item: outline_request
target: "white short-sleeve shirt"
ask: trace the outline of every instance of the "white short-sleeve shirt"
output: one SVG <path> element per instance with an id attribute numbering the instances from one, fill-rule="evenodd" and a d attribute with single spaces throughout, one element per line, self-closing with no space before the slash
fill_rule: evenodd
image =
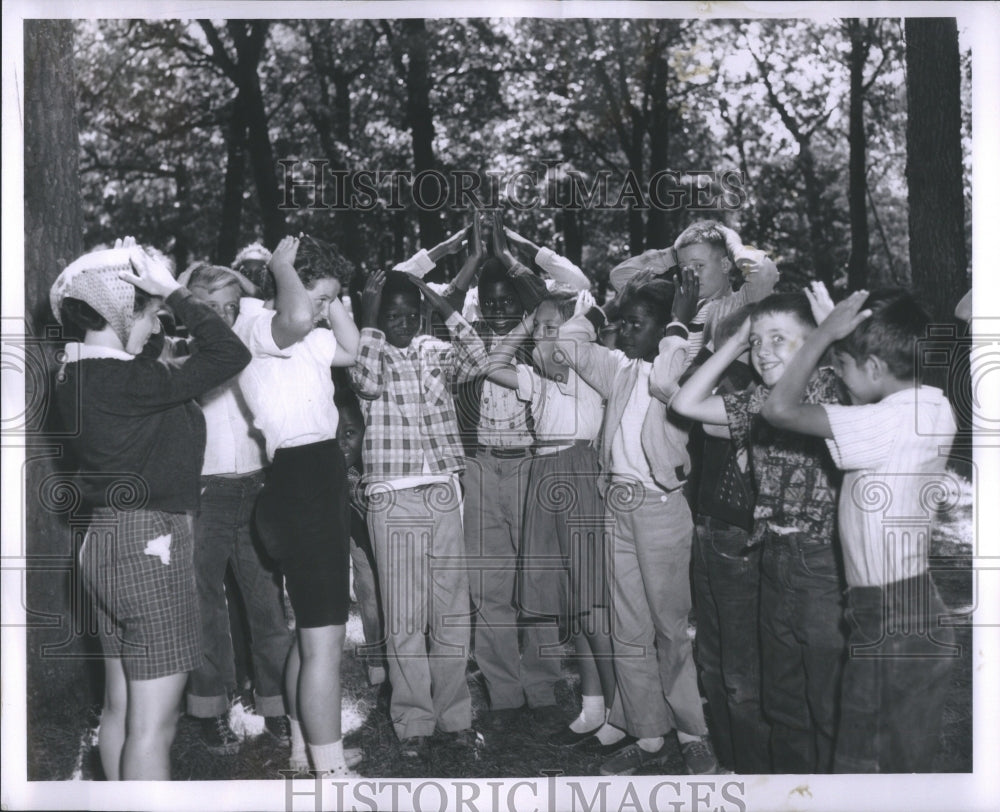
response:
<path id="1" fill-rule="evenodd" d="M 577 440 L 595 440 L 600 432 L 603 415 L 602 396 L 571 369 L 567 370 L 567 380 L 559 382 L 543 377 L 529 365 L 520 364 L 516 366 L 518 387 L 516 391 L 518 399 L 531 403 L 536 440 L 550 442 L 561 441 L 569 444 Z"/>
<path id="2" fill-rule="evenodd" d="M 253 357 L 250 363 L 239 376 L 239 387 L 254 417 L 254 424 L 264 435 L 268 458 L 272 460 L 278 448 L 294 447 L 336 438 L 338 414 L 335 404 L 331 368 L 338 343 L 329 329 L 317 327 L 295 344 L 283 349 L 275 344 L 270 328 L 276 311 L 266 309 L 260 299 L 241 299 L 240 315 L 233 329 L 249 349 Z"/>
<path id="3" fill-rule="evenodd" d="M 898 391 L 874 404 L 848 406 L 823 404 L 834 436 L 826 441 L 834 463 L 845 472 L 838 505 L 838 524 L 844 559 L 848 586 L 880 586 L 920 575 L 926 571 L 929 537 L 934 515 L 933 495 L 948 487 L 944 466 L 956 431 L 952 409 L 940 389 L 924 386 Z"/>

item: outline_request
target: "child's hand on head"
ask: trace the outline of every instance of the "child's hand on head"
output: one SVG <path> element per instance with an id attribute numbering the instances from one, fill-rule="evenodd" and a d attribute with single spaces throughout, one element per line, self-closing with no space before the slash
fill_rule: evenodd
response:
<path id="1" fill-rule="evenodd" d="M 589 290 L 583 290 L 578 293 L 574 309 L 574 316 L 580 315 L 586 313 L 592 308 L 596 306 L 596 301 Z"/>
<path id="2" fill-rule="evenodd" d="M 372 327 L 376 326 L 381 302 L 382 289 L 386 278 L 385 270 L 377 270 L 369 274 L 362 292 L 362 310 L 364 326 Z"/>
<path id="3" fill-rule="evenodd" d="M 481 214 L 477 209 L 471 208 L 472 219 L 472 223 L 468 230 L 469 238 L 469 255 L 481 261 L 487 254 L 486 246 L 483 237 Z"/>
<path id="4" fill-rule="evenodd" d="M 809 283 L 807 287 L 803 289 L 806 296 L 809 301 L 812 314 L 817 324 L 822 324 L 834 308 L 834 303 L 824 283 L 817 280 Z"/>
<path id="5" fill-rule="evenodd" d="M 280 265 L 285 265 L 293 267 L 299 243 L 299 239 L 290 235 L 283 238 L 273 252 L 269 265 L 272 269 Z"/>
<path id="6" fill-rule="evenodd" d="M 133 244 L 129 250 L 129 259 L 135 274 L 124 271 L 119 272 L 119 277 L 153 296 L 166 297 L 180 286 L 164 263 L 147 253 L 141 246 Z"/>
<path id="7" fill-rule="evenodd" d="M 687 325 L 697 312 L 699 284 L 695 272 L 688 267 L 677 272 L 675 279 L 675 289 L 671 314 L 673 320 Z"/>
<path id="8" fill-rule="evenodd" d="M 860 324 L 873 313 L 870 309 L 861 310 L 869 294 L 867 290 L 860 290 L 852 294 L 837 304 L 818 328 L 831 342 L 845 338 Z"/>
<path id="9" fill-rule="evenodd" d="M 127 236 L 123 238 L 116 238 L 113 246 L 115 249 L 122 248 L 130 248 L 138 244 L 133 236 Z"/>

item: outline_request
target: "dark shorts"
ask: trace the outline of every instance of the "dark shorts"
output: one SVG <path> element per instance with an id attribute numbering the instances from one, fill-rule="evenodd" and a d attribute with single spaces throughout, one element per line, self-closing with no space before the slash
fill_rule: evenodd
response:
<path id="1" fill-rule="evenodd" d="M 311 628 L 346 624 L 349 604 L 349 558 L 350 536 L 348 495 L 349 491 L 343 454 L 335 440 L 276 450 L 268 481 L 257 502 L 256 520 L 262 541 L 268 553 L 279 562 L 298 627 Z"/>
<path id="2" fill-rule="evenodd" d="M 190 671 L 201 665 L 200 624 L 193 564 L 193 536 L 191 519 L 187 514 L 148 510 L 124 511 L 98 507 L 94 512 L 80 558 L 83 579 L 94 600 L 98 634 L 105 657 L 121 658 L 126 677 L 133 680 L 148 680 Z"/>

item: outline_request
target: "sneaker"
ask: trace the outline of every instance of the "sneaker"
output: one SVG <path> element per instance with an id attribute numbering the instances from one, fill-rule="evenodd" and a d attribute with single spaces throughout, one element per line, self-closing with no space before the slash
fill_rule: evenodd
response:
<path id="1" fill-rule="evenodd" d="M 429 747 L 429 736 L 411 736 L 400 741 L 400 747 L 401 755 L 407 759 L 424 759 L 428 755 Z"/>
<path id="2" fill-rule="evenodd" d="M 200 719 L 200 737 L 203 744 L 209 752 L 215 755 L 234 755 L 240 750 L 240 739 L 229 726 L 227 713 L 213 717 Z"/>
<path id="3" fill-rule="evenodd" d="M 636 743 L 631 744 L 619 750 L 618 753 L 605 759 L 600 766 L 600 773 L 607 776 L 616 775 L 632 775 L 639 770 L 647 767 L 661 765 L 669 758 L 670 748 L 665 741 L 660 749 L 655 752 L 648 752 L 644 750 Z"/>
<path id="4" fill-rule="evenodd" d="M 278 716 L 269 716 L 264 718 L 264 726 L 268 733 L 272 736 L 283 746 L 290 746 L 291 738 L 290 724 L 287 716 L 283 715 Z"/>
<path id="5" fill-rule="evenodd" d="M 348 768 L 352 768 L 358 766 L 363 761 L 364 757 L 363 750 L 360 748 L 344 748 L 343 752 L 345 763 Z"/>
<path id="6" fill-rule="evenodd" d="M 680 749 L 685 765 L 688 774 L 697 775 L 706 775 L 719 774 L 721 769 L 713 748 L 707 736 L 693 741 L 680 742 Z"/>

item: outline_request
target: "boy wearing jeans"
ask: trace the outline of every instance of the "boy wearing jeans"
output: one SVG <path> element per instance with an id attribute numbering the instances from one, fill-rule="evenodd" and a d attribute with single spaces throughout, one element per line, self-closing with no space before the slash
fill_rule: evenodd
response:
<path id="1" fill-rule="evenodd" d="M 846 472 L 839 505 L 839 528 L 848 586 L 846 615 L 850 626 L 850 656 L 844 669 L 840 726 L 834 758 L 835 772 L 924 772 L 932 770 L 955 650 L 952 631 L 938 622 L 947 613 L 928 571 L 929 522 L 912 519 L 928 515 L 927 494 L 948 485 L 943 469 L 956 428 L 950 404 L 939 389 L 915 384 L 916 343 L 925 333 L 930 319 L 907 292 L 887 289 L 870 295 L 861 290 L 840 303 L 804 343 L 763 409 L 763 416 L 777 427 L 824 438 L 836 464 Z M 802 404 L 805 383 L 824 352 L 833 344 L 838 372 L 850 394 L 853 406 Z M 876 509 L 871 509 L 870 495 L 883 497 Z"/>
<path id="2" fill-rule="evenodd" d="M 735 446 L 750 452 L 757 493 L 750 545 L 762 544 L 760 611 L 763 707 L 770 724 L 772 769 L 780 773 L 826 773 L 831 767 L 845 645 L 842 623 L 842 579 L 835 541 L 836 489 L 839 477 L 822 442 L 772 427 L 761 418 L 760 411 L 793 355 L 816 326 L 809 302 L 802 294 L 774 294 L 759 302 L 742 328 L 691 376 L 670 403 L 677 413 L 703 423 L 727 426 Z M 745 350 L 749 341 L 752 365 L 763 383 L 738 393 L 719 395 L 712 392 L 727 367 Z M 805 395 L 809 403 L 838 403 L 841 395 L 833 371 L 821 368 L 809 380 Z"/>
<path id="3" fill-rule="evenodd" d="M 470 637 L 468 579 L 464 556 L 459 474 L 463 469 L 463 457 L 451 387 L 453 380 L 475 374 L 486 366 L 486 352 L 476 333 L 447 302 L 414 277 L 396 272 L 376 272 L 370 276 L 363 293 L 363 324 L 358 361 L 351 371 L 353 386 L 361 398 L 366 424 L 363 455 L 369 526 L 381 588 L 392 694 L 390 713 L 404 758 L 425 758 L 434 729 L 458 735 L 460 743 L 474 745 L 471 699 L 465 676 Z M 440 314 L 456 340 L 448 344 L 429 336 L 420 336 L 421 291 Z"/>

